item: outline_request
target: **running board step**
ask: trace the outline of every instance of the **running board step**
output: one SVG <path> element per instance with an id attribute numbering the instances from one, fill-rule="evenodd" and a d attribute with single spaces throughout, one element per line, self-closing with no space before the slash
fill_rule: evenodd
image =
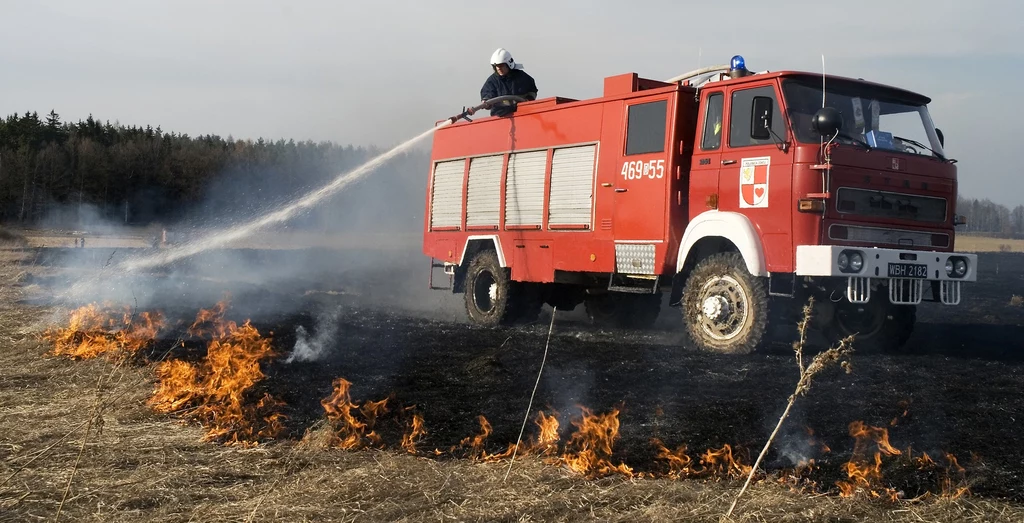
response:
<path id="1" fill-rule="evenodd" d="M 609 281 L 607 289 L 611 291 L 638 294 L 654 294 L 658 291 L 660 278 L 658 275 L 646 276 L 611 273 L 609 276 Z"/>

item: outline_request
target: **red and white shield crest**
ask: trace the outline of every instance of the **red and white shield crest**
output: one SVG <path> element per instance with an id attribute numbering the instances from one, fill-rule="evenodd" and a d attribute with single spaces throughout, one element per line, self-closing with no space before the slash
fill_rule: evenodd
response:
<path id="1" fill-rule="evenodd" d="M 740 177 L 740 193 L 739 208 L 768 208 L 769 173 L 770 157 L 759 157 L 757 158 L 745 158 L 741 160 Z"/>

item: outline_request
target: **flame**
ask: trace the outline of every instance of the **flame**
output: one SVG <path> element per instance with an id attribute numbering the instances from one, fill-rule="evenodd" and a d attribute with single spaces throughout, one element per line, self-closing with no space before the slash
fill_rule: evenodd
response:
<path id="1" fill-rule="evenodd" d="M 213 328 L 201 332 L 214 334 L 215 338 L 208 343 L 207 354 L 199 364 L 193 364 L 178 360 L 163 361 L 156 369 L 158 384 L 147 404 L 159 412 L 180 414 L 197 420 L 208 429 L 204 440 L 222 440 L 227 444 L 256 445 L 259 440 L 273 438 L 283 431 L 282 415 L 277 411 L 283 404 L 266 393 L 254 403 L 248 401 L 252 387 L 265 377 L 260 367 L 260 361 L 274 354 L 269 339 L 261 336 L 248 320 L 241 326 L 222 320 L 226 301 L 212 310 L 219 311 L 219 315 L 207 317 Z M 203 317 L 210 311 L 203 310 L 198 316 Z"/>
<path id="2" fill-rule="evenodd" d="M 378 417 L 387 412 L 387 399 L 375 402 L 371 401 L 365 403 L 362 407 L 352 402 L 349 391 L 351 386 L 351 382 L 343 378 L 336 378 L 333 383 L 334 389 L 332 395 L 320 401 L 325 411 L 333 432 L 329 445 L 343 449 L 355 449 L 367 446 L 376 446 L 380 444 L 381 438 L 373 429 Z M 358 412 L 365 421 L 361 421 L 353 414 Z"/>
<path id="3" fill-rule="evenodd" d="M 74 359 L 90 359 L 105 355 L 112 356 L 134 354 L 151 343 L 165 324 L 164 315 L 159 312 L 142 312 L 136 315 L 127 305 L 119 311 L 109 304 L 102 306 L 93 303 L 71 311 L 67 328 L 55 328 L 46 330 L 41 337 L 54 344 L 50 354 L 57 356 L 64 356 Z"/>
<path id="4" fill-rule="evenodd" d="M 941 465 L 932 458 L 926 452 L 922 452 L 920 456 L 916 457 L 911 460 L 922 471 L 928 470 L 938 472 L 941 476 L 938 483 L 939 489 L 939 497 L 945 499 L 957 499 L 969 493 L 970 489 L 966 484 L 963 476 L 966 471 L 959 463 L 957 458 L 952 454 L 947 452 L 943 452 L 947 465 Z"/>
<path id="5" fill-rule="evenodd" d="M 193 323 L 188 330 L 188 334 L 194 337 L 203 338 L 224 338 L 228 336 L 231 328 L 233 327 L 231 322 L 224 321 L 225 314 L 230 305 L 230 299 L 227 297 L 218 302 L 210 309 L 201 309 L 198 313 Z"/>
<path id="6" fill-rule="evenodd" d="M 849 435 L 855 438 L 854 450 L 849 461 L 843 465 L 842 469 L 847 475 L 847 479 L 837 481 L 842 497 L 852 497 L 859 491 L 863 491 L 872 497 L 884 497 L 893 501 L 897 499 L 899 494 L 893 489 L 886 487 L 875 488 L 882 478 L 882 453 L 890 456 L 903 454 L 889 443 L 888 430 L 882 427 L 869 426 L 861 421 L 854 421 L 849 426 Z M 876 447 L 872 457 L 868 457 L 868 449 L 872 446 Z"/>
<path id="7" fill-rule="evenodd" d="M 426 433 L 423 416 L 415 412 L 410 423 L 409 428 L 403 436 L 401 445 L 409 454 L 416 454 L 417 452 L 416 444 Z"/>
<path id="8" fill-rule="evenodd" d="M 559 423 L 557 419 L 557 411 L 549 416 L 540 410 L 534 422 L 540 431 L 537 438 L 527 449 L 529 452 L 541 455 L 550 455 L 558 452 L 559 432 Z"/>
<path id="9" fill-rule="evenodd" d="M 657 448 L 656 459 L 667 462 L 669 470 L 666 476 L 672 479 L 680 479 L 690 477 L 696 475 L 698 471 L 693 466 L 693 460 L 687 453 L 687 446 L 684 444 L 680 445 L 674 450 L 670 450 L 663 444 L 661 440 L 655 438 L 650 441 Z"/>
<path id="10" fill-rule="evenodd" d="M 613 409 L 606 414 L 594 415 L 586 407 L 581 407 L 583 414 L 582 420 L 571 422 L 578 429 L 570 437 L 567 448 L 574 448 L 574 451 L 568 451 L 558 458 L 558 461 L 567 466 L 572 470 L 589 478 L 595 478 L 616 473 L 632 477 L 633 473 L 632 468 L 622 463 L 615 465 L 610 461 L 614 444 L 619 436 L 619 409 Z"/>
<path id="11" fill-rule="evenodd" d="M 748 476 L 752 467 L 734 459 L 732 447 L 726 443 L 721 449 L 709 449 L 701 456 L 700 460 L 704 469 L 703 474 L 721 477 L 729 477 L 736 478 Z"/>

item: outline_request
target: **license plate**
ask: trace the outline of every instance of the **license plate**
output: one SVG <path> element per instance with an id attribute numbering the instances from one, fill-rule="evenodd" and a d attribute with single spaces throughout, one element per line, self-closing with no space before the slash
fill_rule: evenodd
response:
<path id="1" fill-rule="evenodd" d="M 888 277 L 907 278 L 928 278 L 928 269 L 927 265 L 906 263 L 888 263 Z"/>

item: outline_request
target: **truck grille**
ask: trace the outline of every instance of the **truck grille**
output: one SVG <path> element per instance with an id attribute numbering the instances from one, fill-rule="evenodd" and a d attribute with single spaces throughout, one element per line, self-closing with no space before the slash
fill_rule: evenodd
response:
<path id="1" fill-rule="evenodd" d="M 944 198 L 844 187 L 838 189 L 836 206 L 839 213 L 856 215 L 942 223 L 946 221 L 947 215 L 947 200 Z"/>
<path id="2" fill-rule="evenodd" d="M 834 241 L 850 241 L 871 243 L 877 245 L 891 245 L 905 247 L 927 247 L 944 248 L 949 246 L 949 235 L 945 233 L 934 233 L 894 229 L 833 224 L 828 227 L 829 238 Z"/>

